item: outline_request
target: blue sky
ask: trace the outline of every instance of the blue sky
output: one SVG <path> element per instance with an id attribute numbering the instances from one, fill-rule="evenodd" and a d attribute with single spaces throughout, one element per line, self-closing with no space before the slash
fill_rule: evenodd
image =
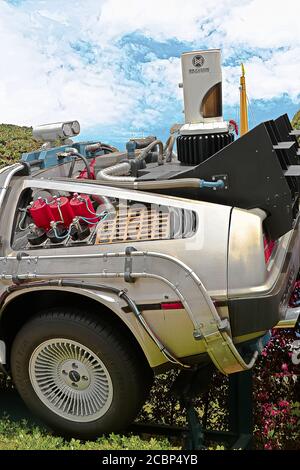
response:
<path id="1" fill-rule="evenodd" d="M 83 139 L 98 139 L 122 146 L 133 135 L 155 134 L 165 139 L 169 128 L 176 122 L 183 122 L 182 90 L 177 87 L 181 80 L 180 55 L 183 51 L 221 47 L 223 59 L 223 89 L 224 115 L 226 119 L 238 117 L 240 62 L 244 62 L 247 75 L 248 94 L 251 101 L 250 126 L 285 112 L 292 116 L 300 107 L 300 31 L 299 26 L 300 4 L 298 0 L 205 0 L 171 0 L 125 0 L 0 0 L 0 122 L 29 125 L 77 118 L 81 123 Z"/>

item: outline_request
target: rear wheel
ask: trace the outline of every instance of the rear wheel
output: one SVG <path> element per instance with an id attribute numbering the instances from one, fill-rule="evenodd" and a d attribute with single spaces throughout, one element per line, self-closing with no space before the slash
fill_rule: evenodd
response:
<path id="1" fill-rule="evenodd" d="M 133 421 L 144 402 L 151 387 L 153 376 L 151 369 L 135 348 L 127 342 L 117 329 L 102 319 L 95 318 L 86 313 L 73 310 L 58 309 L 43 313 L 28 322 L 18 333 L 13 344 L 11 358 L 12 376 L 17 389 L 26 404 L 37 416 L 54 430 L 62 435 L 88 439 L 94 438 L 104 433 L 121 431 Z"/>

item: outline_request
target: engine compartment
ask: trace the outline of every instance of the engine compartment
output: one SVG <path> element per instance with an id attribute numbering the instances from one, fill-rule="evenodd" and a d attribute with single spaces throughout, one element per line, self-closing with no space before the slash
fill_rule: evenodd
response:
<path id="1" fill-rule="evenodd" d="M 97 245 L 136 241 L 159 240 L 191 237 L 196 229 L 196 214 L 189 210 L 152 204 L 146 204 L 131 200 L 127 200 L 93 194 L 59 191 L 30 189 L 24 191 L 17 209 L 13 232 L 12 248 L 17 249 L 31 249 L 83 245 Z"/>

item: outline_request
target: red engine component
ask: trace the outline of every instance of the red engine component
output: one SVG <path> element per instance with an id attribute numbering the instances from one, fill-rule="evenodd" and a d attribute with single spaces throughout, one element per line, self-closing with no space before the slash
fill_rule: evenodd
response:
<path id="1" fill-rule="evenodd" d="M 87 218 L 89 223 L 97 223 L 99 219 L 93 207 L 92 201 L 88 195 L 75 193 L 73 197 L 70 199 L 64 196 L 54 198 L 48 202 L 41 197 L 34 201 L 29 210 L 30 215 L 33 221 L 38 228 L 44 228 L 47 232 L 50 228 L 51 221 L 62 222 L 67 229 L 76 216 Z"/>
<path id="2" fill-rule="evenodd" d="M 53 218 L 51 210 L 49 206 L 45 201 L 43 198 L 39 197 L 38 199 L 34 201 L 29 210 L 30 215 L 33 220 L 34 223 L 37 227 L 45 229 L 47 231 L 50 227 L 50 223 Z"/>
<path id="3" fill-rule="evenodd" d="M 51 211 L 52 216 L 51 220 L 56 221 L 62 221 L 62 222 L 67 228 L 71 224 L 73 219 L 75 215 L 72 209 L 70 202 L 68 198 L 64 196 L 59 197 L 55 198 L 49 203 L 49 207 Z"/>
<path id="4" fill-rule="evenodd" d="M 75 216 L 80 216 L 90 220 L 88 221 L 92 223 L 97 223 L 99 219 L 98 217 L 92 217 L 97 215 L 93 207 L 92 202 L 89 196 L 85 194 L 77 194 L 76 192 L 70 201 L 70 206 Z"/>

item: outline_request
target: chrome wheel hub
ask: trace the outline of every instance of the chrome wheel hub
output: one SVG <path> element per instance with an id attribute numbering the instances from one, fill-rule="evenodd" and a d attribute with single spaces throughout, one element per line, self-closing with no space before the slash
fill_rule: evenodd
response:
<path id="1" fill-rule="evenodd" d="M 76 341 L 60 338 L 55 338 L 44 342 L 35 349 L 30 359 L 29 366 L 29 374 L 32 386 L 40 399 L 49 409 L 61 417 L 76 422 L 90 422 L 98 419 L 106 413 L 112 403 L 113 393 L 112 382 L 108 371 L 99 357 L 89 349 Z"/>
<path id="2" fill-rule="evenodd" d="M 89 371 L 85 364 L 79 361 L 73 360 L 67 360 L 61 364 L 60 368 L 60 376 L 63 382 L 67 385 L 77 390 L 85 390 L 90 386 L 91 380 Z"/>

